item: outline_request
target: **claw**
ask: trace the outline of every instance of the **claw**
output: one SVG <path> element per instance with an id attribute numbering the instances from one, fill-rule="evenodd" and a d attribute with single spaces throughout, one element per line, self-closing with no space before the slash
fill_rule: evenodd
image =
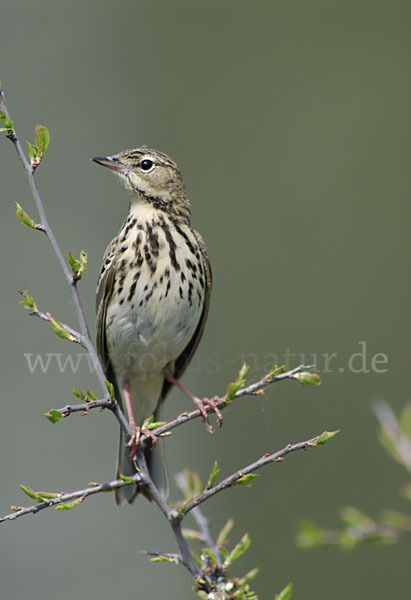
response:
<path id="1" fill-rule="evenodd" d="M 131 448 L 130 458 L 134 458 L 136 454 L 142 436 L 152 439 L 151 440 L 153 448 L 156 444 L 159 436 L 154 435 L 150 430 L 142 428 L 138 426 L 134 426 L 132 429 L 132 434 L 129 441 L 128 440 L 127 446 Z"/>

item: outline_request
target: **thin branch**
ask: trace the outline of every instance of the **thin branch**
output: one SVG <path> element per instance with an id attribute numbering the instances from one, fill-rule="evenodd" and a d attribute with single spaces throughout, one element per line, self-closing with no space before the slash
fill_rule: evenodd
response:
<path id="1" fill-rule="evenodd" d="M 48 221 L 35 179 L 33 170 L 24 153 L 19 140 L 13 127 L 13 135 L 7 136 L 13 144 L 28 179 L 31 190 L 40 218 L 40 229 L 47 237 L 55 253 L 60 266 L 71 291 L 80 327 L 82 342 L 89 353 L 93 363 L 99 382 L 104 393 L 106 392 L 105 379 L 106 379 L 89 332 L 88 327 L 77 286 L 72 274 Z M 4 93 L 0 90 L 0 109 L 5 111 L 7 118 L 10 119 L 10 117 L 6 103 Z"/>
<path id="2" fill-rule="evenodd" d="M 222 410 L 231 404 L 232 401 L 241 397 L 248 395 L 254 396 L 260 394 L 259 390 L 261 390 L 265 387 L 279 381 L 287 379 L 294 379 L 295 374 L 313 367 L 304 365 L 301 365 L 281 374 L 270 377 L 267 375 L 258 381 L 251 384 L 237 391 L 233 399 L 228 402 L 225 397 L 213 397 L 218 408 Z M 152 433 L 157 436 L 176 428 L 201 416 L 200 410 L 196 409 L 189 412 L 183 412 L 175 418 L 157 428 L 152 430 Z M 109 400 L 104 399 L 92 402 L 76 405 L 68 405 L 62 408 L 58 409 L 60 413 L 66 414 L 88 411 L 94 408 L 108 408 L 113 411 L 112 402 Z M 210 413 L 213 409 L 210 406 L 205 405 L 205 410 Z"/>
<path id="3" fill-rule="evenodd" d="M 146 487 L 149 494 L 172 525 L 177 522 L 181 522 L 184 517 L 192 510 L 210 497 L 233 485 L 242 477 L 272 462 L 280 462 L 282 457 L 297 450 L 306 449 L 314 445 L 320 436 L 318 435 L 305 441 L 287 445 L 282 449 L 270 455 L 266 455 L 226 478 L 216 485 L 193 498 L 186 504 L 183 514 L 178 515 L 177 511 L 171 508 L 153 483 L 148 471 L 144 455 L 144 444 L 141 440 L 137 454 L 137 464 L 138 472 L 127 481 L 116 479 L 109 482 L 97 484 L 83 489 L 67 493 L 63 493 L 54 498 L 51 498 L 28 507 L 19 507 L 13 512 L 0 518 L 0 523 L 14 520 L 19 517 L 28 514 L 36 513 L 44 509 L 69 502 L 80 498 L 84 499 L 91 495 L 116 489 L 137 483 Z"/>
<path id="4" fill-rule="evenodd" d="M 310 447 L 315 446 L 315 442 L 320 438 L 320 434 L 311 439 L 293 444 L 289 444 L 280 450 L 270 455 L 265 455 L 256 461 L 237 471 L 209 489 L 205 489 L 202 493 L 189 500 L 185 505 L 183 514 L 184 516 L 189 512 L 212 496 L 236 484 L 238 480 L 270 463 L 277 462 L 281 462 L 284 456 L 298 450 L 305 450 Z"/>
<path id="5" fill-rule="evenodd" d="M 90 410 L 98 408 L 101 409 L 108 409 L 113 413 L 125 434 L 129 437 L 131 436 L 131 428 L 129 423 L 117 401 L 114 401 L 110 399 L 99 399 L 97 400 L 73 405 L 69 404 L 57 410 L 66 417 L 74 413 L 79 413 L 86 414 Z"/>
<path id="6" fill-rule="evenodd" d="M 218 563 L 222 562 L 221 554 L 217 545 L 214 541 L 211 535 L 209 527 L 209 523 L 208 519 L 204 516 L 199 506 L 195 506 L 191 512 L 192 516 L 196 522 L 200 529 L 202 534 L 202 538 L 206 544 L 213 552 L 217 559 Z"/>
<path id="7" fill-rule="evenodd" d="M 82 334 L 76 330 L 64 323 L 61 323 L 65 330 L 77 339 L 71 341 L 78 344 L 87 350 L 87 347 L 84 341 Z M 29 316 L 35 316 L 44 321 L 51 323 L 52 318 L 50 314 L 44 313 L 39 310 L 33 310 L 28 307 L 25 307 L 28 312 Z"/>
<path id="8" fill-rule="evenodd" d="M 89 496 L 103 492 L 106 492 L 133 484 L 130 482 L 126 482 L 120 479 L 117 479 L 110 482 L 98 484 L 79 490 L 67 493 L 62 493 L 57 496 L 27 507 L 12 507 L 14 511 L 11 513 L 0 518 L 0 523 L 3 523 L 7 521 L 12 521 L 22 516 L 29 514 L 34 514 L 47 508 L 56 507 L 81 498 L 81 502 Z M 137 482 L 141 480 L 137 473 L 132 479 Z"/>
<path id="9" fill-rule="evenodd" d="M 135 465 L 141 478 L 141 484 L 145 486 L 146 491 L 151 498 L 157 505 L 170 524 L 178 546 L 180 551 L 181 561 L 195 578 L 202 573 L 194 561 L 188 543 L 182 534 L 181 525 L 181 520 L 176 510 L 171 509 L 165 498 L 154 484 L 149 472 L 147 465 L 143 446 L 139 444 L 135 461 Z"/>
<path id="10" fill-rule="evenodd" d="M 406 470 L 411 471 L 411 438 L 403 433 L 396 417 L 390 406 L 385 401 L 381 400 L 373 404 L 373 409 L 380 423 L 383 432 L 390 441 L 395 451 L 397 460 L 403 464 L 408 469 Z"/>

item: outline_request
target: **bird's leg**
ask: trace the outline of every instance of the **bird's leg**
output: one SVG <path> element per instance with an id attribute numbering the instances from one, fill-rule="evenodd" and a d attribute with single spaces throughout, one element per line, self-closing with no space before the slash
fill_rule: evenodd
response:
<path id="1" fill-rule="evenodd" d="M 149 430 L 137 425 L 135 421 L 130 395 L 130 386 L 127 380 L 122 389 L 124 396 L 127 410 L 129 422 L 131 430 L 131 436 L 129 441 L 127 445 L 131 448 L 130 457 L 133 458 L 136 454 L 137 449 L 140 442 L 141 435 L 144 434 L 149 438 L 150 436 L 153 447 L 154 447 L 157 441 L 157 437 L 149 431 Z"/>
<path id="2" fill-rule="evenodd" d="M 189 390 L 170 373 L 166 372 L 164 375 L 165 378 L 179 389 L 188 397 L 192 400 L 199 410 L 203 418 L 206 428 L 209 433 L 213 433 L 213 429 L 208 421 L 208 417 L 206 407 L 208 407 L 215 412 L 220 428 L 222 424 L 223 417 L 219 409 L 216 404 L 219 399 L 218 395 L 212 398 L 207 398 L 201 399 L 196 396 Z"/>
<path id="3" fill-rule="evenodd" d="M 132 459 L 135 456 L 138 446 L 141 434 L 141 428 L 136 425 L 130 395 L 130 385 L 127 380 L 122 388 L 128 415 L 128 418 L 131 430 L 131 436 L 129 441 L 127 445 L 132 448 L 130 455 Z"/>

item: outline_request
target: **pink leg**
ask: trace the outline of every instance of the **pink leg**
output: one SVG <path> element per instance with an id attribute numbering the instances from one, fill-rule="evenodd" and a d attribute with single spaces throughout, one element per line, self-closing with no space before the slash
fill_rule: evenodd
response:
<path id="1" fill-rule="evenodd" d="M 132 457 L 134 457 L 136 453 L 141 432 L 140 428 L 136 424 L 133 412 L 131 400 L 130 395 L 130 384 L 126 381 L 122 389 L 124 395 L 128 416 L 129 421 L 132 433 L 128 444 L 132 449 L 130 455 Z"/>
<path id="2" fill-rule="evenodd" d="M 206 407 L 208 407 L 215 412 L 220 426 L 222 425 L 223 418 L 221 413 L 216 404 L 216 400 L 219 400 L 218 396 L 211 399 L 206 398 L 202 400 L 196 396 L 189 390 L 170 373 L 166 372 L 164 376 L 167 380 L 178 388 L 188 397 L 192 400 L 199 410 L 202 416 L 205 423 L 207 429 L 209 433 L 213 433 L 213 430 L 211 426 L 208 422 L 208 417 Z"/>
<path id="3" fill-rule="evenodd" d="M 135 455 L 139 444 L 140 438 L 142 433 L 147 435 L 151 437 L 154 446 L 158 438 L 156 436 L 150 433 L 147 429 L 143 429 L 136 424 L 133 412 L 131 400 L 130 395 L 130 386 L 128 382 L 126 382 L 122 389 L 124 395 L 128 416 L 129 421 L 132 433 L 129 441 L 127 446 L 131 447 L 130 455 L 132 459 Z"/>

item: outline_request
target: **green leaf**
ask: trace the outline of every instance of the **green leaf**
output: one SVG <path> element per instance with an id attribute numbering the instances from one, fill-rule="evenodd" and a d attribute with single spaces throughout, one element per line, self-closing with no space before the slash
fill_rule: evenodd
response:
<path id="1" fill-rule="evenodd" d="M 0 120 L 1 120 L 3 124 L 5 129 L 2 129 L 2 131 L 8 131 L 8 133 L 13 133 L 13 122 L 9 119 L 8 118 L 5 111 L 4 110 L 0 110 Z"/>
<path id="2" fill-rule="evenodd" d="M 154 421 L 154 415 L 151 415 L 150 417 L 143 422 L 142 429 L 151 430 L 155 429 L 162 426 L 162 425 L 166 424 L 166 421 L 160 421 L 158 422 Z"/>
<path id="3" fill-rule="evenodd" d="M 259 476 L 258 474 L 248 474 L 241 477 L 236 481 L 234 485 L 241 485 L 249 487 L 251 487 L 251 482 Z"/>
<path id="4" fill-rule="evenodd" d="M 151 558 L 150 557 L 150 562 L 156 563 L 157 562 L 166 562 L 175 564 L 179 564 L 180 560 L 180 559 L 179 555 L 175 554 L 171 554 L 163 553 L 155 557 Z"/>
<path id="5" fill-rule="evenodd" d="M 399 418 L 399 422 L 400 428 L 402 433 L 409 438 L 411 438 L 411 403 L 407 403 L 404 407 Z"/>
<path id="6" fill-rule="evenodd" d="M 36 492 L 29 486 L 24 485 L 20 485 L 20 488 L 24 493 L 37 502 L 42 502 L 43 500 L 40 495 Z"/>
<path id="7" fill-rule="evenodd" d="M 38 152 L 36 146 L 32 144 L 28 141 L 26 141 L 26 144 L 28 149 L 29 161 L 32 167 L 33 165 L 36 166 L 40 163 L 41 158 L 39 158 Z"/>
<path id="8" fill-rule="evenodd" d="M 119 473 L 119 478 L 123 481 L 127 483 L 135 483 L 135 479 L 134 481 L 131 477 L 128 477 Z"/>
<path id="9" fill-rule="evenodd" d="M 80 392 L 75 386 L 72 391 L 72 394 L 77 398 L 84 402 L 86 401 L 86 397 L 84 393 Z"/>
<path id="10" fill-rule="evenodd" d="M 67 253 L 68 261 L 72 270 L 74 278 L 76 281 L 80 280 L 85 271 L 87 267 L 88 261 L 88 256 L 86 252 L 82 250 L 80 253 L 80 258 L 78 259 L 70 252 Z"/>
<path id="11" fill-rule="evenodd" d="M 209 560 L 210 558 L 212 565 L 212 567 L 215 568 L 217 567 L 218 563 L 216 556 L 213 551 L 209 548 L 203 548 L 202 550 L 202 554 L 208 557 Z M 207 560 L 207 562 L 206 565 L 208 562 Z"/>
<path id="12" fill-rule="evenodd" d="M 89 400 L 93 401 L 97 401 L 98 400 L 97 396 L 90 391 L 91 390 L 86 390 L 86 394 Z"/>
<path id="13" fill-rule="evenodd" d="M 73 342 L 77 342 L 77 338 L 65 329 L 65 327 L 48 313 L 46 314 L 49 318 L 55 334 L 59 337 Z"/>
<path id="14" fill-rule="evenodd" d="M 278 594 L 275 595 L 275 600 L 288 600 L 291 598 L 292 592 L 292 584 L 290 583 Z"/>
<path id="15" fill-rule="evenodd" d="M 249 370 L 249 366 L 244 362 L 234 382 L 230 383 L 227 387 L 225 399 L 227 401 L 233 400 L 237 392 L 245 386 L 246 380 L 246 376 Z"/>
<path id="16" fill-rule="evenodd" d="M 38 308 L 33 298 L 29 295 L 27 290 L 18 290 L 18 293 L 24 297 L 24 300 L 20 301 L 19 300 L 19 304 L 23 304 L 22 305 L 27 307 L 33 311 L 34 312 L 38 312 Z"/>
<path id="17" fill-rule="evenodd" d="M 206 487 L 207 489 L 212 487 L 214 482 L 216 479 L 220 471 L 219 467 L 218 466 L 217 460 L 215 460 L 214 463 L 212 470 L 208 479 L 208 481 Z"/>
<path id="18" fill-rule="evenodd" d="M 60 494 L 62 493 L 44 492 L 39 492 L 41 491 L 37 492 L 38 495 L 45 500 L 56 498 L 62 495 Z"/>
<path id="19" fill-rule="evenodd" d="M 35 229 L 38 229 L 38 227 L 33 220 L 25 211 L 18 202 L 15 202 L 16 210 L 16 215 L 19 220 L 25 225 L 31 227 Z"/>
<path id="20" fill-rule="evenodd" d="M 321 379 L 319 375 L 315 373 L 307 372 L 302 372 L 294 373 L 293 378 L 303 384 L 318 385 L 322 384 L 321 383 Z"/>
<path id="21" fill-rule="evenodd" d="M 323 546 L 325 543 L 325 538 L 324 531 L 315 523 L 311 521 L 305 520 L 298 523 L 298 529 L 296 539 L 296 545 L 301 548 L 315 548 Z"/>
<path id="22" fill-rule="evenodd" d="M 222 546 L 225 542 L 234 525 L 234 520 L 231 518 L 229 518 L 224 526 L 221 530 L 219 534 L 216 542 L 218 546 Z"/>
<path id="23" fill-rule="evenodd" d="M 114 391 L 114 387 L 112 383 L 106 379 L 105 382 L 105 384 L 109 394 L 111 400 L 115 401 Z"/>
<path id="24" fill-rule="evenodd" d="M 41 125 L 37 125 L 35 129 L 35 139 L 38 152 L 41 158 L 42 158 L 46 151 L 50 141 L 50 135 L 47 127 Z"/>
<path id="25" fill-rule="evenodd" d="M 60 411 L 55 409 L 51 409 L 50 411 L 44 414 L 44 415 L 50 422 L 54 424 L 58 422 L 63 419 L 63 415 Z"/>
<path id="26" fill-rule="evenodd" d="M 80 497 L 70 502 L 58 504 L 55 508 L 57 510 L 61 510 L 61 511 L 65 510 L 69 510 L 77 506 L 83 501 L 83 497 Z"/>
<path id="27" fill-rule="evenodd" d="M 227 568 L 242 555 L 244 554 L 250 545 L 251 541 L 247 532 L 241 539 L 239 543 L 235 546 L 223 563 L 223 568 Z"/>
<path id="28" fill-rule="evenodd" d="M 186 528 L 182 528 L 182 534 L 185 539 L 192 541 L 199 541 L 202 537 L 200 532 L 196 530 Z"/>
<path id="29" fill-rule="evenodd" d="M 277 366 L 279 365 L 274 364 L 269 373 L 267 376 L 268 379 L 270 379 L 283 373 L 287 370 L 286 369 L 285 365 Z"/>
<path id="30" fill-rule="evenodd" d="M 336 436 L 340 431 L 341 430 L 336 430 L 331 432 L 327 431 L 322 432 L 322 434 L 315 441 L 310 444 L 312 447 L 316 447 L 324 444 L 329 440 Z"/>
<path id="31" fill-rule="evenodd" d="M 405 513 L 401 513 L 396 511 L 390 510 L 385 510 L 382 515 L 381 518 L 384 524 L 395 528 L 400 529 L 407 531 L 411 531 L 411 516 Z"/>
<path id="32" fill-rule="evenodd" d="M 341 508 L 340 512 L 340 516 L 343 521 L 348 525 L 352 526 L 356 528 L 364 529 L 373 528 L 375 525 L 375 521 L 359 510 L 356 507 L 346 506 Z"/>
<path id="33" fill-rule="evenodd" d="M 253 579 L 257 576 L 260 570 L 258 567 L 249 571 L 242 579 L 244 583 L 247 583 Z"/>

